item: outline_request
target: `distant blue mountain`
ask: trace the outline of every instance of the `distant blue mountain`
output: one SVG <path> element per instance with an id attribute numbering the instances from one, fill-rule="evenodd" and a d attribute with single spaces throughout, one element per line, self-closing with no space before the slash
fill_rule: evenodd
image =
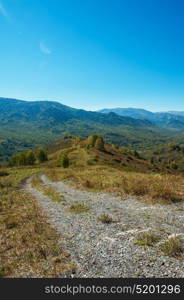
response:
<path id="1" fill-rule="evenodd" d="M 113 112 L 121 116 L 131 117 L 131 118 L 148 120 L 153 123 L 153 124 L 162 128 L 179 129 L 183 129 L 184 127 L 184 112 L 174 112 L 176 111 L 168 112 L 156 112 L 154 113 L 150 111 L 142 109 L 132 108 L 112 108 L 108 109 L 102 109 L 97 112 L 108 114 Z"/>
<path id="2" fill-rule="evenodd" d="M 99 112 L 95 112 L 72 108 L 58 102 L 50 101 L 26 101 L 14 99 L 0 98 L 0 159 L 8 156 L 15 152 L 21 151 L 42 145 L 57 139 L 66 134 L 86 137 L 93 134 L 99 134 L 103 135 L 106 141 L 112 143 L 139 149 L 149 149 L 154 143 L 159 145 L 171 140 L 171 136 L 175 135 L 176 130 L 181 131 L 184 127 L 184 117 L 180 115 L 175 115 L 172 113 L 154 113 L 141 109 L 135 109 L 131 108 L 123 109 L 104 109 Z"/>

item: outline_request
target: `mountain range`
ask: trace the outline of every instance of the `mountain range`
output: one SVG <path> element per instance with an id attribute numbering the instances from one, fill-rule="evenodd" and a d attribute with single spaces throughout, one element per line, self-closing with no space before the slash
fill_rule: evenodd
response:
<path id="1" fill-rule="evenodd" d="M 86 137 L 95 133 L 103 135 L 106 141 L 140 150 L 144 149 L 148 149 L 153 145 L 160 145 L 167 142 L 178 139 L 181 137 L 184 126 L 184 116 L 182 116 L 182 112 L 174 114 L 173 112 L 167 113 L 154 113 L 141 109 L 114 109 L 110 110 L 106 109 L 95 112 L 72 108 L 58 102 L 50 101 L 27 101 L 5 98 L 0 98 L 0 159 L 4 159 L 15 152 L 22 151 L 48 143 L 57 139 L 65 135 L 79 135 Z"/>
<path id="2" fill-rule="evenodd" d="M 184 113 L 183 111 L 179 112 L 178 111 L 160 112 L 153 112 L 146 110 L 142 109 L 130 108 L 113 108 L 111 109 L 104 109 L 97 111 L 99 112 L 107 114 L 112 113 L 112 112 L 117 114 L 117 115 L 129 117 L 136 119 L 148 120 L 158 127 L 176 129 L 180 129 L 184 128 Z"/>

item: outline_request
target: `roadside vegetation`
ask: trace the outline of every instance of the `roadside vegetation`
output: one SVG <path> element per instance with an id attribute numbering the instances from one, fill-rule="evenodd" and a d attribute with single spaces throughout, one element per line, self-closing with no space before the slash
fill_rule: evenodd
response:
<path id="1" fill-rule="evenodd" d="M 40 171 L 39 169 L 27 168 L 15 169 L 7 169 L 3 171 L 7 175 L 0 176 L 0 251 L 0 277 L 57 277 L 67 272 L 73 272 L 75 268 L 70 259 L 69 253 L 62 248 L 62 242 L 61 238 L 47 222 L 44 216 L 40 210 L 34 198 L 25 191 L 19 188 L 22 181 L 28 177 Z"/>
<path id="2" fill-rule="evenodd" d="M 134 241 L 134 244 L 141 246 L 152 246 L 159 241 L 159 237 L 156 234 L 156 233 L 150 230 L 146 230 L 139 232 L 136 237 Z"/>
<path id="3" fill-rule="evenodd" d="M 136 196 L 148 203 L 170 203 L 179 201 L 183 200 L 184 196 L 184 178 L 178 175 L 160 174 L 145 174 L 137 172 L 127 172 L 119 170 L 118 169 L 106 166 L 100 166 L 91 166 L 87 168 L 75 167 L 71 167 L 65 171 L 61 168 L 47 169 L 46 173 L 52 181 L 53 180 L 58 181 L 63 180 L 67 180 L 74 183 L 76 187 L 83 189 L 88 189 L 95 192 L 96 191 L 115 192 L 122 196 L 131 195 Z"/>
<path id="4" fill-rule="evenodd" d="M 57 203 L 64 201 L 64 196 L 56 190 L 50 186 L 48 186 L 44 185 L 39 176 L 37 175 L 35 175 L 32 180 L 32 186 L 40 191 L 45 195 L 49 197 L 53 202 L 59 202 Z"/>
<path id="5" fill-rule="evenodd" d="M 166 255 L 173 256 L 183 256 L 184 251 L 183 246 L 183 242 L 181 236 L 182 235 L 177 234 L 173 234 L 171 235 L 161 243 L 161 247 L 160 247 L 162 252 Z"/>
<path id="6" fill-rule="evenodd" d="M 74 204 L 69 207 L 69 212 L 77 214 L 79 214 L 87 212 L 90 210 L 90 207 L 82 204 Z"/>
<path id="7" fill-rule="evenodd" d="M 113 218 L 107 214 L 103 213 L 105 214 L 101 214 L 97 219 L 99 221 L 106 224 L 109 224 L 113 222 Z"/>
<path id="8" fill-rule="evenodd" d="M 17 154 L 10 159 L 10 162 L 14 162 L 14 165 L 28 164 L 37 166 L 42 165 L 51 180 L 61 180 L 65 179 L 76 184 L 78 188 L 89 189 L 93 191 L 100 191 L 115 192 L 122 196 L 131 195 L 138 197 L 149 203 L 168 203 L 180 201 L 184 198 L 184 179 L 181 173 L 178 173 L 170 169 L 166 168 L 161 164 L 159 168 L 155 163 L 144 159 L 139 152 L 115 145 L 106 144 L 100 135 L 93 135 L 86 139 L 71 137 L 65 138 L 48 146 L 47 150 L 43 148 L 39 148 L 34 151 L 31 150 L 27 152 Z M 46 187 L 40 184 L 39 188 L 54 201 L 61 201 L 59 193 L 50 187 Z M 168 147 L 172 150 L 181 152 L 181 147 L 171 143 Z"/>

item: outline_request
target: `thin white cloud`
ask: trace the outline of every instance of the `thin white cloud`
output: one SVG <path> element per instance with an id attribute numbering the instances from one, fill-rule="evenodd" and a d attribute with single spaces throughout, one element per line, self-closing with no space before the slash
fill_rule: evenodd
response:
<path id="1" fill-rule="evenodd" d="M 41 52 L 48 55 L 51 54 L 51 51 L 47 46 L 44 41 L 41 41 L 40 44 L 40 48 Z"/>
<path id="2" fill-rule="evenodd" d="M 7 11 L 3 5 L 1 1 L 0 4 L 0 14 L 4 17 L 9 21 L 11 21 L 11 19 Z"/>

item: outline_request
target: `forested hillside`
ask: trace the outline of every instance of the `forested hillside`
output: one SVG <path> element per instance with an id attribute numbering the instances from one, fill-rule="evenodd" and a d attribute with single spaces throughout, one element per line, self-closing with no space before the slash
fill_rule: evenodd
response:
<path id="1" fill-rule="evenodd" d="M 0 98 L 0 159 L 2 160 L 14 153 L 43 145 L 55 140 L 67 134 L 78 135 L 86 137 L 95 133 L 103 135 L 106 141 L 112 143 L 133 148 L 139 150 L 149 149 L 156 145 L 161 145 L 167 142 L 175 142 L 181 139 L 181 133 L 177 134 L 171 130 L 164 129 L 154 125 L 151 121 L 144 119 L 137 119 L 127 116 L 120 116 L 112 112 L 108 114 L 93 112 L 72 108 L 53 101 L 26 101 L 11 99 Z"/>

